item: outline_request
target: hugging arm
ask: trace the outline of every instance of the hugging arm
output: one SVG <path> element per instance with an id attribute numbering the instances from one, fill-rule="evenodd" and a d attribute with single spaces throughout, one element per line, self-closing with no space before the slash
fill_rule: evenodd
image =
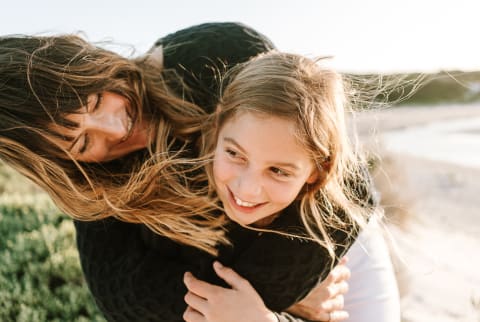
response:
<path id="1" fill-rule="evenodd" d="M 121 222 L 112 218 L 94 222 L 86 222 L 74 221 L 77 232 L 77 242 L 83 271 L 89 287 L 100 309 L 109 321 L 183 321 L 182 317 L 186 309 L 187 305 L 184 300 L 187 290 L 183 282 L 184 273 L 189 271 L 201 276 L 205 274 L 206 268 L 211 268 L 212 258 L 206 254 L 174 243 L 167 239 L 152 235 L 141 225 Z M 275 313 L 280 321 L 302 322 L 306 320 L 285 312 Z"/>
<path id="2" fill-rule="evenodd" d="M 283 311 L 302 299 L 316 286 L 318 282 L 325 279 L 331 270 L 332 260 L 327 252 L 316 243 L 290 239 L 279 236 L 267 236 L 254 243 L 252 248 L 246 251 L 243 255 L 238 257 L 232 265 L 234 270 L 250 282 L 264 300 L 268 308 L 277 311 Z"/>
<path id="3" fill-rule="evenodd" d="M 112 218 L 94 222 L 74 222 L 77 233 L 77 242 L 83 271 L 90 290 L 94 297 L 98 306 L 109 321 L 182 321 L 181 316 L 186 307 L 183 298 L 186 290 L 182 283 L 183 274 L 186 270 L 197 271 L 195 266 L 182 261 L 181 255 L 175 258 L 170 254 L 178 249 L 171 242 L 165 239 L 160 239 L 156 242 L 157 246 L 153 249 L 147 246 L 142 236 L 143 230 L 141 225 L 120 222 Z M 198 258 L 195 265 L 201 265 L 202 258 Z"/>

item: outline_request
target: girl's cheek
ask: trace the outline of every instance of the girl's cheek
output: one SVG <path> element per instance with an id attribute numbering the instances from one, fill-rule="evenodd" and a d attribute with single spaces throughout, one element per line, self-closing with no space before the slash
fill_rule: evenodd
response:
<path id="1" fill-rule="evenodd" d="M 225 181 L 232 176 L 233 176 L 234 170 L 233 172 L 233 167 L 226 162 L 226 160 L 219 158 L 221 159 L 215 159 L 213 166 L 213 171 L 216 181 Z"/>
<path id="2" fill-rule="evenodd" d="M 286 203 L 288 204 L 294 201 L 300 191 L 296 186 L 286 183 L 277 183 L 275 184 L 270 184 L 268 190 L 269 190 L 269 194 L 276 202 L 281 203 Z"/>

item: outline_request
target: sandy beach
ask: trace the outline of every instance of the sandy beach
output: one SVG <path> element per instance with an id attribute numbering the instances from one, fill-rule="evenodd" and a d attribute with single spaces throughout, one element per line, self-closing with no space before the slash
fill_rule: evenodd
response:
<path id="1" fill-rule="evenodd" d="M 423 155 L 410 154 L 388 146 L 387 138 L 389 133 L 400 130 L 406 134 L 411 130 L 447 121 L 468 120 L 480 117 L 480 105 L 424 107 L 403 107 L 363 113 L 357 116 L 358 128 L 362 140 L 368 148 L 385 159 L 375 178 L 382 194 L 387 216 L 392 222 L 390 226 L 398 248 L 398 254 L 395 259 L 402 296 L 402 321 L 421 322 L 480 321 L 480 259 L 479 255 L 480 243 L 480 165 L 475 166 L 465 166 L 460 163 L 431 158 L 428 151 L 424 151 Z M 478 128 L 470 134 L 477 136 L 480 143 Z M 472 155 L 480 155 L 480 150 L 475 150 Z"/>

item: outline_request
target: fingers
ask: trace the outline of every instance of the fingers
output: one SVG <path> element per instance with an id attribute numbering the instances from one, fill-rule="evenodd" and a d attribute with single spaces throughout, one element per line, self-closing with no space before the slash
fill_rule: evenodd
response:
<path id="1" fill-rule="evenodd" d="M 215 261 L 213 264 L 214 269 L 218 276 L 221 278 L 230 285 L 233 289 L 237 289 L 237 290 L 246 288 L 247 287 L 251 287 L 248 281 L 246 280 L 238 274 L 232 269 L 224 266 L 219 262 Z"/>
<path id="2" fill-rule="evenodd" d="M 322 302 L 315 306 L 319 311 L 329 312 L 339 310 L 343 310 L 344 306 L 344 296 L 342 295 L 338 295 L 328 300 Z"/>
<path id="3" fill-rule="evenodd" d="M 343 282 L 331 284 L 326 287 L 327 297 L 329 299 L 334 299 L 339 296 L 342 296 L 348 292 L 349 286 L 347 282 L 343 281 Z"/>
<path id="4" fill-rule="evenodd" d="M 349 289 L 349 284 L 345 281 L 341 281 L 343 282 L 337 283 L 337 294 L 345 294 L 347 293 Z"/>
<path id="5" fill-rule="evenodd" d="M 333 311 L 329 313 L 329 322 L 336 322 L 343 321 L 349 318 L 349 315 L 347 311 Z"/>
<path id="6" fill-rule="evenodd" d="M 208 304 L 206 299 L 199 296 L 191 292 L 187 292 L 187 293 L 184 297 L 185 302 L 187 303 L 189 307 L 194 309 L 194 310 L 199 312 L 203 312 L 205 311 Z"/>
<path id="7" fill-rule="evenodd" d="M 320 308 L 313 308 L 309 306 L 304 305 L 300 303 L 297 303 L 293 305 L 286 309 L 287 312 L 298 316 L 312 321 L 328 321 L 329 319 L 329 315 L 327 312 Z"/>
<path id="8" fill-rule="evenodd" d="M 330 301 L 331 303 L 330 311 L 339 311 L 343 310 L 344 306 L 344 297 L 343 295 L 339 295 Z"/>
<path id="9" fill-rule="evenodd" d="M 339 265 L 345 265 L 348 261 L 349 260 L 347 256 L 345 256 L 341 258 L 338 264 Z"/>
<path id="10" fill-rule="evenodd" d="M 219 287 L 198 279 L 193 276 L 190 272 L 186 272 L 184 275 L 184 283 L 189 291 L 203 298 L 208 298 L 209 294 L 214 294 L 218 291 Z"/>
<path id="11" fill-rule="evenodd" d="M 204 316 L 189 306 L 188 306 L 183 315 L 183 319 L 187 322 L 204 322 L 206 321 Z"/>
<path id="12" fill-rule="evenodd" d="M 330 282 L 336 282 L 345 281 L 349 279 L 351 275 L 350 269 L 346 266 L 342 264 L 338 264 L 338 265 L 334 267 L 326 279 Z"/>

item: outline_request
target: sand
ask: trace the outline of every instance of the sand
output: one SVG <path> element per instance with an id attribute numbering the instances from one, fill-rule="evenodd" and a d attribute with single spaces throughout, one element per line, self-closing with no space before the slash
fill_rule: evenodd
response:
<path id="1" fill-rule="evenodd" d="M 362 140 L 368 148 L 383 156 L 382 171 L 378 172 L 376 180 L 383 195 L 387 214 L 392 222 L 390 226 L 399 250 L 395 260 L 402 294 L 402 321 L 421 322 L 480 321 L 480 167 L 467 167 L 456 164 L 400 153 L 384 152 L 382 145 L 382 135 L 388 131 L 441 121 L 480 116 L 480 107 L 473 105 L 417 108 L 405 107 L 363 113 L 358 116 L 358 128 Z"/>

